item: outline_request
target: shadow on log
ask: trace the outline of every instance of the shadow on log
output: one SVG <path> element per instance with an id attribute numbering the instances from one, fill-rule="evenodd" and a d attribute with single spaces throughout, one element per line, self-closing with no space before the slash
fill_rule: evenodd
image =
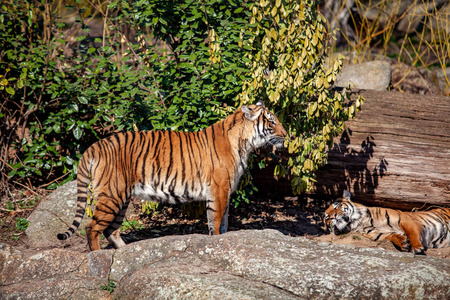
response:
<path id="1" fill-rule="evenodd" d="M 347 189 L 353 194 L 353 200 L 370 206 L 379 206 L 403 209 L 423 208 L 431 206 L 450 206 L 450 97 L 361 90 L 360 92 L 366 99 L 361 111 L 354 120 L 347 121 L 344 133 L 335 139 L 333 147 L 329 151 L 328 164 L 320 168 L 317 173 L 317 182 L 309 195 L 327 201 L 341 197 L 343 190 Z M 280 189 L 272 184 L 272 189 L 285 190 L 286 183 L 282 180 Z M 263 191 L 271 185 L 266 182 Z"/>

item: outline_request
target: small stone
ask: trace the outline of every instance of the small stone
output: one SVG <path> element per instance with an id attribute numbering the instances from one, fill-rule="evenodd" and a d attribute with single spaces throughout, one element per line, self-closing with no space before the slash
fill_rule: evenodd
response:
<path id="1" fill-rule="evenodd" d="M 351 88 L 355 87 L 359 89 L 368 89 L 373 90 L 384 91 L 388 89 L 391 79 L 391 67 L 389 63 L 384 61 L 371 61 L 364 63 L 344 66 L 342 70 L 335 83 L 335 87 L 342 87 L 346 88 L 349 82 Z"/>

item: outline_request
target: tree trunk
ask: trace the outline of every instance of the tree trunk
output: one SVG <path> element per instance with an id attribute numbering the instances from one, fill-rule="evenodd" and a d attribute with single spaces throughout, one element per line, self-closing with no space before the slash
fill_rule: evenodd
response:
<path id="1" fill-rule="evenodd" d="M 339 137 L 334 140 L 334 147 L 330 149 L 328 163 L 318 171 L 317 182 L 312 193 L 325 198 L 342 196 L 343 189 L 348 189 L 352 194 L 353 200 L 369 205 L 408 209 L 430 206 L 450 206 L 450 97 L 372 91 L 359 91 L 367 99 L 355 119 L 346 122 L 346 131 Z"/>

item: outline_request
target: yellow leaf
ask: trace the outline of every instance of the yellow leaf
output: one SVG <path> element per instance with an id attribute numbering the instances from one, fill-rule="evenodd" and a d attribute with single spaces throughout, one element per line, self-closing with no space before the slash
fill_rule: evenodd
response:
<path id="1" fill-rule="evenodd" d="M 322 94 L 322 100 L 324 103 L 328 103 L 328 96 L 326 92 L 327 91 L 322 91 L 321 96 Z M 325 85 L 326 87 L 326 84 Z"/>
<path id="2" fill-rule="evenodd" d="M 355 108 L 354 106 L 350 106 L 349 109 L 349 118 L 352 119 L 354 118 Z"/>
<path id="3" fill-rule="evenodd" d="M 292 142 L 290 142 L 288 147 L 288 151 L 289 153 L 293 153 L 293 151 L 294 143 Z"/>
<path id="4" fill-rule="evenodd" d="M 334 104 L 334 109 L 337 111 L 341 109 L 341 106 L 339 101 L 335 101 Z"/>
<path id="5" fill-rule="evenodd" d="M 256 5 L 254 5 L 252 9 L 252 12 L 254 16 L 258 13 L 258 9 Z"/>
<path id="6" fill-rule="evenodd" d="M 280 95 L 278 91 L 279 90 L 275 91 L 274 96 L 274 102 L 278 102 L 280 98 Z"/>
<path id="7" fill-rule="evenodd" d="M 320 90 L 323 86 L 323 77 L 319 76 L 316 79 L 316 88 Z"/>
<path id="8" fill-rule="evenodd" d="M 92 218 L 93 214 L 92 210 L 90 206 L 87 206 L 86 209 L 86 214 L 90 217 Z"/>
<path id="9" fill-rule="evenodd" d="M 270 35 L 272 39 L 276 41 L 277 39 L 277 33 L 275 29 L 273 27 L 270 32 Z"/>
<path id="10" fill-rule="evenodd" d="M 339 71 L 339 70 L 340 65 L 339 67 L 339 61 L 337 60 L 335 60 L 333 68 L 334 73 L 335 72 Z"/>
<path id="11" fill-rule="evenodd" d="M 317 34 L 315 34 L 312 39 L 312 44 L 313 46 L 317 46 L 319 40 L 318 39 Z"/>
<path id="12" fill-rule="evenodd" d="M 274 6 L 271 11 L 272 18 L 273 17 L 275 17 L 275 14 L 276 16 L 278 11 L 276 6 Z"/>

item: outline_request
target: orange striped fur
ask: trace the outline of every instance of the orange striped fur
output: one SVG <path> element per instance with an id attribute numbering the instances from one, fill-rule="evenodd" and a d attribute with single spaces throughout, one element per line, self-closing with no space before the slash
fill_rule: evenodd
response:
<path id="1" fill-rule="evenodd" d="M 326 228 L 336 234 L 346 233 L 350 231 L 360 232 L 365 236 L 375 241 L 386 239 L 391 241 L 397 248 L 403 251 L 412 251 L 416 254 L 425 254 L 426 248 L 441 248 L 450 246 L 450 208 L 438 208 L 426 211 L 407 212 L 398 210 L 379 207 L 367 207 L 361 204 L 350 201 L 351 194 L 345 190 L 343 198 L 332 204 L 325 212 L 324 217 L 324 221 Z"/>
<path id="2" fill-rule="evenodd" d="M 79 226 L 85 213 L 89 182 L 92 187 L 94 196 L 97 200 L 92 220 L 86 228 L 88 243 L 91 250 L 100 250 L 99 235 L 103 233 L 111 245 L 117 248 L 125 245 L 119 231 L 131 196 L 174 204 L 192 201 L 206 201 L 209 234 L 217 234 L 226 232 L 227 228 L 229 197 L 236 189 L 240 178 L 247 166 L 247 159 L 251 151 L 265 145 L 282 146 L 287 133 L 275 115 L 269 112 L 261 101 L 255 105 L 243 106 L 225 119 L 199 132 L 154 131 L 121 133 L 102 140 L 92 145 L 83 155 L 80 161 L 77 174 L 78 196 L 76 215 L 72 225 L 67 232 L 58 234 L 58 239 L 63 240 L 69 238 Z"/>

